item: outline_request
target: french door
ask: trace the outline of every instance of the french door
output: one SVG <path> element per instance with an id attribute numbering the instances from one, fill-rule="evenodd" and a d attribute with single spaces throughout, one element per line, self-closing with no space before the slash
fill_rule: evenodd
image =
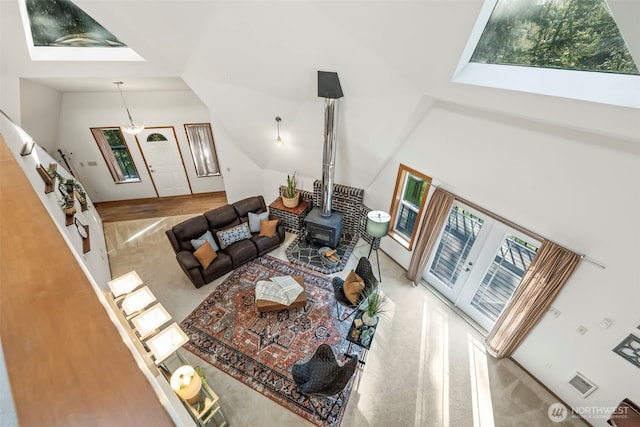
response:
<path id="1" fill-rule="evenodd" d="M 423 273 L 423 277 L 426 281 L 484 328 L 489 331 L 513 294 L 521 279 L 535 256 L 540 243 L 500 222 L 456 201 L 453 205 L 439 239 Z"/>

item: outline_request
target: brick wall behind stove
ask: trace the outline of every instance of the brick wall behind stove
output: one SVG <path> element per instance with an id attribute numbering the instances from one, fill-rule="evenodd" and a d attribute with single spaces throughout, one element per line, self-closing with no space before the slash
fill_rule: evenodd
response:
<path id="1" fill-rule="evenodd" d="M 348 186 L 338 184 L 334 184 L 332 196 L 332 211 L 340 211 L 343 215 L 343 222 L 342 227 L 343 231 L 349 231 L 353 233 L 359 233 L 361 229 L 360 225 L 364 207 L 363 202 L 364 194 L 364 190 Z M 322 203 L 322 184 L 320 180 L 314 181 L 313 204 L 315 206 L 321 207 Z"/>

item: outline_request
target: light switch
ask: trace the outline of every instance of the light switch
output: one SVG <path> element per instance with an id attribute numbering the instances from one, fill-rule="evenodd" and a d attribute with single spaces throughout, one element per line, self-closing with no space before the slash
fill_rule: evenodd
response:
<path id="1" fill-rule="evenodd" d="M 598 325 L 603 329 L 606 329 L 610 327 L 612 323 L 612 320 L 608 318 L 603 318 L 599 323 Z"/>

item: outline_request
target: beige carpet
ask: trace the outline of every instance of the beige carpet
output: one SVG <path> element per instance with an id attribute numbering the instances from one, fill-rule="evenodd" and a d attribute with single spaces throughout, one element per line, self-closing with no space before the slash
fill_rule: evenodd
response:
<path id="1" fill-rule="evenodd" d="M 404 276 L 404 270 L 381 252 L 382 288 L 389 301 L 387 316 L 382 319 L 367 357 L 366 365 L 353 390 L 342 423 L 343 427 L 392 426 L 510 427 L 515 426 L 584 426 L 584 422 L 571 418 L 562 423 L 552 423 L 547 415 L 548 406 L 557 401 L 554 397 L 510 360 L 495 360 L 485 353 L 480 334 L 430 291 L 423 287 L 413 288 Z M 225 277 L 197 290 L 179 268 L 164 232 L 168 227 L 189 217 L 185 216 L 104 224 L 110 263 L 113 277 L 135 270 L 177 321 L 182 321 Z M 210 384 L 220 396 L 222 408 L 232 426 L 312 426 L 308 422 L 201 360 L 187 351 L 182 351 L 192 364 L 205 366 Z M 342 278 L 355 266 L 359 257 L 368 255 L 368 246 L 361 240 L 344 271 L 336 274 Z M 295 236 L 287 234 L 287 241 L 270 255 L 286 260 L 284 251 Z"/>

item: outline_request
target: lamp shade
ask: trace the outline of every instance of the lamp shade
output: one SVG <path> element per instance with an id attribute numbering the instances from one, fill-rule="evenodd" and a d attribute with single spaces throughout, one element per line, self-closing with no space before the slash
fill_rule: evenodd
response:
<path id="1" fill-rule="evenodd" d="M 388 232 L 391 217 L 388 213 L 381 211 L 370 211 L 367 215 L 367 221 L 365 230 L 368 235 L 375 238 L 380 238 L 386 236 Z"/>

